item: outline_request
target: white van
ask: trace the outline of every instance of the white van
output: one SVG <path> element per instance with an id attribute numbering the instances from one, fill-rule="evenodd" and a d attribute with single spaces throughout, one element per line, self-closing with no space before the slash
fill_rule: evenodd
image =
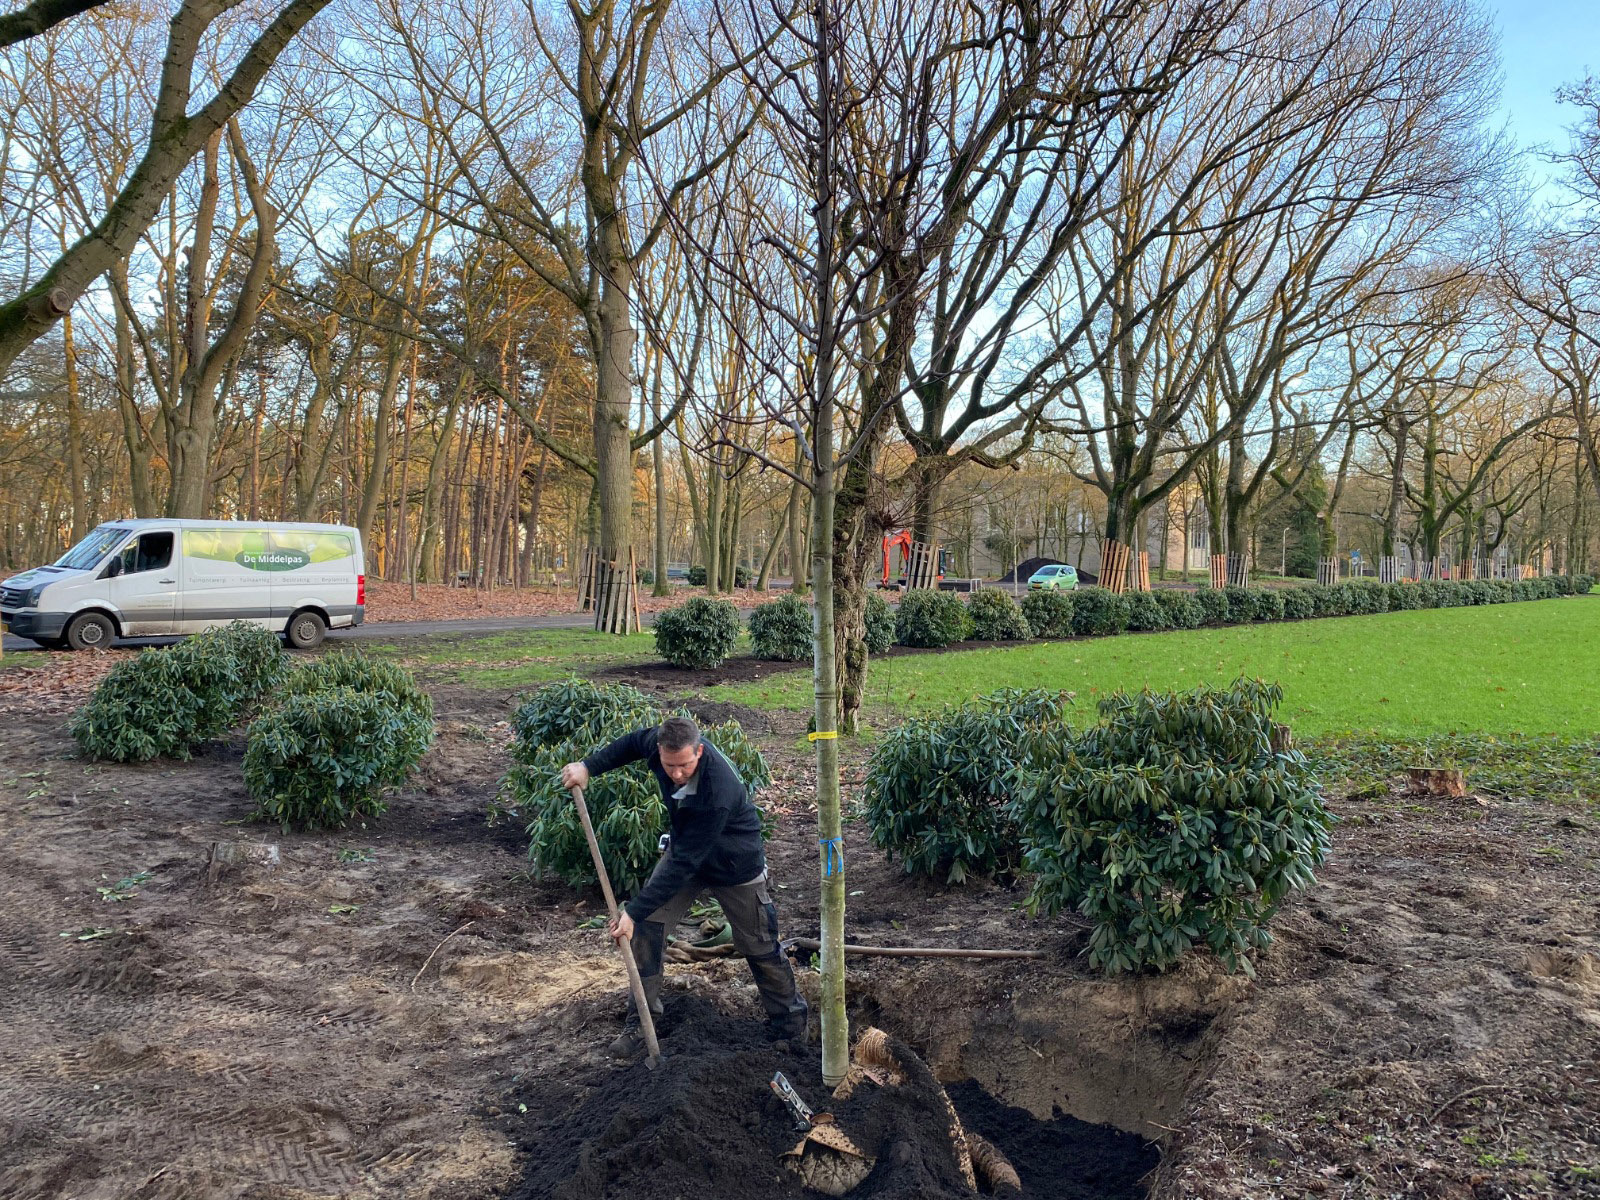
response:
<path id="1" fill-rule="evenodd" d="M 240 619 L 281 632 L 289 644 L 302 649 L 318 646 L 328 628 L 352 627 L 363 622 L 365 597 L 363 548 L 358 530 L 344 525 L 240 522 L 190 519 L 133 519 L 100 525 L 54 564 L 21 573 L 0 583 L 0 621 L 13 633 L 52 648 L 106 648 L 116 639 L 190 633 Z"/>

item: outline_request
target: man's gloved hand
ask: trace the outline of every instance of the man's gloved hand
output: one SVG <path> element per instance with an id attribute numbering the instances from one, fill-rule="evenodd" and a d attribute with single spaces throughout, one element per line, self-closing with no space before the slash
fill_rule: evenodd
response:
<path id="1" fill-rule="evenodd" d="M 562 770 L 561 778 L 562 786 L 569 791 L 575 788 L 587 788 L 590 781 L 590 773 L 587 767 L 581 762 L 573 762 L 565 765 Z"/>
<path id="2" fill-rule="evenodd" d="M 634 921 L 625 910 L 620 910 L 618 917 L 608 922 L 608 932 L 615 942 L 619 942 L 624 939 L 631 939 L 634 931 Z"/>

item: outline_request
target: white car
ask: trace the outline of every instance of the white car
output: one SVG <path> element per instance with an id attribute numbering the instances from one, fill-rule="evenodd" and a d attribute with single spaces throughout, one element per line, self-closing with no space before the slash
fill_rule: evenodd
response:
<path id="1" fill-rule="evenodd" d="M 192 633 L 239 619 L 281 632 L 289 644 L 302 649 L 317 646 L 329 628 L 350 628 L 363 622 L 365 599 L 364 558 L 359 532 L 348 525 L 240 522 L 192 519 L 129 519 L 100 525 L 55 563 L 26 571 L 0 583 L 0 621 L 11 632 L 51 648 L 105 648 L 115 639 Z"/>

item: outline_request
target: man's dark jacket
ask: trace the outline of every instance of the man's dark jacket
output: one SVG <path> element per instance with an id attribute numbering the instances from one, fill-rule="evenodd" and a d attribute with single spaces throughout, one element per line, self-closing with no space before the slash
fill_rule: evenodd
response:
<path id="1" fill-rule="evenodd" d="M 680 789 L 663 770 L 657 743 L 658 729 L 654 725 L 623 736 L 582 760 L 593 776 L 643 759 L 659 784 L 669 816 L 671 837 L 670 853 L 638 894 L 624 906 L 630 917 L 641 922 L 690 882 L 711 886 L 732 886 L 751 882 L 764 872 L 764 856 L 759 815 L 735 769 L 717 749 L 704 741 L 699 769 L 686 786 L 694 786 L 694 794 L 674 798 Z"/>

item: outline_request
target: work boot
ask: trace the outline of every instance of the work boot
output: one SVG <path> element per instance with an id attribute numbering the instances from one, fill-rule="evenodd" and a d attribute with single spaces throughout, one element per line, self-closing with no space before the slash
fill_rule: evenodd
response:
<path id="1" fill-rule="evenodd" d="M 630 1007 L 624 1030 L 608 1047 L 608 1052 L 614 1059 L 629 1060 L 644 1052 L 646 1047 L 639 1018 L 630 995 Z M 659 1019 L 664 1011 L 659 997 L 662 978 L 658 959 L 655 972 L 648 975 L 641 974 L 641 983 L 649 1009 L 654 1019 Z"/>
<path id="2" fill-rule="evenodd" d="M 630 1015 L 624 1030 L 608 1047 L 608 1053 L 612 1058 L 623 1061 L 632 1060 L 644 1052 L 646 1048 L 641 1026 L 637 1019 Z"/>
<path id="3" fill-rule="evenodd" d="M 786 955 L 779 949 L 770 954 L 747 957 L 767 1018 L 767 1033 L 775 1040 L 803 1040 L 807 1030 L 808 1005 L 797 989 L 791 965 Z"/>

